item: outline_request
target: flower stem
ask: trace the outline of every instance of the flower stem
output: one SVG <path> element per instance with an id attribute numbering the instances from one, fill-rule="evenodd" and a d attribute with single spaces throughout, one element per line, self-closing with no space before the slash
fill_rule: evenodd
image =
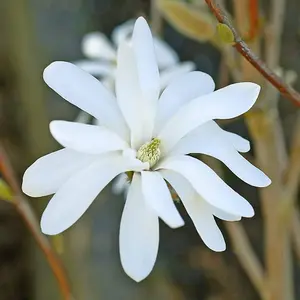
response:
<path id="1" fill-rule="evenodd" d="M 232 25 L 224 11 L 212 0 L 205 0 L 208 6 L 219 22 L 224 24 L 228 26 L 232 32 L 234 36 L 234 42 L 233 47 L 249 62 L 276 88 L 277 88 L 282 95 L 293 102 L 298 106 L 300 106 L 300 94 L 290 86 L 287 84 L 278 76 L 271 70 L 267 66 L 259 57 L 255 55 L 245 42 L 242 39 L 235 29 Z"/>
<path id="2" fill-rule="evenodd" d="M 65 300 L 73 300 L 72 296 L 70 286 L 64 269 L 60 261 L 48 240 L 40 231 L 38 222 L 27 200 L 23 195 L 19 187 L 18 180 L 17 180 L 7 154 L 4 148 L 0 145 L 0 166 L 1 172 L 5 179 L 12 189 L 14 194 L 14 198 L 11 202 L 15 207 L 17 211 L 20 215 L 34 238 L 37 244 L 40 248 L 44 254 L 54 275 L 56 278 L 60 289 L 63 296 Z"/>

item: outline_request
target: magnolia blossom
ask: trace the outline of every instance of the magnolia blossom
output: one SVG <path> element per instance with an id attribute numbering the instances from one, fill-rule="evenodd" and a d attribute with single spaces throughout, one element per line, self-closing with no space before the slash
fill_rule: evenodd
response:
<path id="1" fill-rule="evenodd" d="M 248 184 L 259 187 L 270 185 L 270 179 L 245 159 L 239 152 L 249 152 L 249 142 L 235 134 L 223 130 L 212 120 L 234 118 L 248 111 L 256 101 L 260 90 L 258 85 L 248 82 L 233 84 L 214 92 L 215 85 L 211 77 L 203 72 L 190 72 L 172 81 L 160 96 L 160 79 L 150 30 L 145 19 L 140 18 L 136 21 L 131 43 L 123 42 L 118 49 L 116 77 L 116 97 L 95 78 L 74 65 L 66 62 L 54 62 L 44 70 L 44 81 L 55 91 L 65 99 L 98 119 L 101 125 L 92 125 L 62 121 L 54 121 L 50 123 L 50 130 L 53 136 L 64 148 L 38 159 L 24 174 L 22 190 L 30 196 L 37 197 L 54 194 L 42 216 L 41 225 L 43 233 L 53 235 L 58 234 L 70 227 L 80 218 L 107 184 L 118 175 L 126 172 L 132 176 L 120 224 L 119 242 L 121 262 L 126 273 L 137 282 L 147 277 L 153 268 L 156 260 L 159 244 L 159 218 L 172 228 L 183 227 L 184 222 L 177 209 L 168 187 L 167 181 L 176 192 L 192 220 L 198 233 L 205 244 L 214 251 L 225 251 L 225 241 L 215 221 L 215 217 L 228 221 L 236 221 L 244 217 L 252 217 L 255 213 L 249 202 L 231 188 L 211 169 L 201 161 L 189 155 L 191 153 L 202 153 L 212 156 L 221 161 L 235 174 Z"/>
<path id="2" fill-rule="evenodd" d="M 116 71 L 117 49 L 122 42 L 126 41 L 130 41 L 134 26 L 134 20 L 129 20 L 114 29 L 111 36 L 112 42 L 101 32 L 92 32 L 84 36 L 82 43 L 82 52 L 87 58 L 87 59 L 75 62 L 75 64 L 91 74 L 102 79 L 107 87 L 113 89 L 115 79 Z M 195 64 L 192 62 L 179 63 L 179 58 L 175 51 L 166 43 L 162 40 L 156 37 L 153 38 L 155 52 L 158 66 L 161 71 L 160 82 L 161 89 L 165 88 L 168 83 L 177 76 L 195 70 Z"/>

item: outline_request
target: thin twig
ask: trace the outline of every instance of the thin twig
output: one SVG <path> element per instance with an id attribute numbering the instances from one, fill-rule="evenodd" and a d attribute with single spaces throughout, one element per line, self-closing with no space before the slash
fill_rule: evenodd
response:
<path id="1" fill-rule="evenodd" d="M 284 179 L 286 196 L 289 198 L 296 198 L 299 184 L 300 180 L 300 133 L 299 135 L 300 129 L 300 112 L 297 116 L 296 124 L 295 124 L 292 143 L 291 148 L 289 160 L 288 164 L 286 168 L 286 172 L 284 175 Z"/>
<path id="2" fill-rule="evenodd" d="M 249 2 L 251 0 L 232 0 L 234 20 L 237 27 L 238 25 L 239 32 L 241 36 L 246 37 L 249 31 L 250 26 L 250 17 L 248 8 Z M 235 53 L 237 57 L 237 55 L 239 54 Z"/>
<path id="3" fill-rule="evenodd" d="M 265 27 L 265 60 L 269 67 L 273 69 L 278 67 L 280 56 L 282 43 L 281 42 L 284 26 L 286 6 L 286 0 L 271 0 L 269 21 Z"/>
<path id="4" fill-rule="evenodd" d="M 162 33 L 163 21 L 161 14 L 158 8 L 157 0 L 151 0 L 151 27 L 154 34 L 159 35 Z"/>
<path id="5" fill-rule="evenodd" d="M 294 135 L 291 147 L 289 162 L 286 169 L 286 173 L 284 178 L 285 186 L 286 208 L 284 207 L 281 209 L 286 210 L 286 219 L 292 219 L 291 229 L 292 239 L 296 255 L 300 262 L 300 216 L 295 204 L 297 200 L 297 195 L 299 187 L 300 177 L 300 137 L 299 133 L 300 129 L 300 114 L 298 114 L 296 122 L 294 129 Z"/>
<path id="6" fill-rule="evenodd" d="M 270 9 L 269 22 L 266 24 L 264 32 L 265 42 L 265 53 L 264 57 L 267 64 L 270 68 L 274 70 L 279 68 L 279 63 L 282 44 L 281 42 L 283 29 L 284 27 L 285 16 L 286 0 L 272 0 L 270 4 Z M 270 85 L 266 85 L 264 91 L 265 95 L 265 99 L 273 102 L 277 102 L 279 100 L 280 94 L 277 89 Z M 291 85 L 291 83 L 285 78 L 286 82 Z"/>
<path id="7" fill-rule="evenodd" d="M 12 189 L 15 196 L 12 202 L 15 206 L 18 212 L 23 219 L 29 230 L 33 236 L 36 242 L 44 254 L 56 278 L 62 294 L 65 300 L 69 300 L 73 299 L 72 296 L 70 286 L 64 269 L 60 261 L 56 255 L 49 242 L 45 236 L 41 234 L 39 229 L 39 225 L 33 212 L 27 200 L 23 195 L 19 187 L 18 180 L 17 180 L 7 154 L 4 148 L 0 145 L 0 159 L 1 169 L 5 178 L 5 179 Z"/>
<path id="8" fill-rule="evenodd" d="M 248 0 L 249 2 L 249 20 L 250 26 L 247 38 L 247 40 L 253 40 L 257 35 L 259 28 L 259 13 L 258 0 Z"/>
<path id="9" fill-rule="evenodd" d="M 298 259 L 299 263 L 300 261 L 300 223 L 300 216 L 299 211 L 295 209 L 292 223 L 292 231 L 293 243 L 297 259 Z"/>
<path id="10" fill-rule="evenodd" d="M 224 222 L 224 223 L 229 234 L 234 251 L 238 258 L 244 270 L 247 274 L 250 280 L 258 292 L 262 300 L 267 300 L 268 298 L 267 290 L 265 287 L 265 279 L 263 268 L 261 264 L 253 250 L 246 233 L 242 225 L 235 222 Z"/>
<path id="11" fill-rule="evenodd" d="M 233 47 L 264 76 L 272 85 L 278 89 L 283 96 L 292 101 L 298 106 L 300 106 L 300 94 L 290 86 L 286 84 L 283 80 L 272 71 L 267 66 L 260 58 L 253 53 L 246 43 L 245 43 L 232 25 L 224 11 L 220 7 L 219 5 L 215 4 L 213 0 L 205 0 L 208 6 L 215 16 L 219 22 L 224 24 L 228 26 L 232 32 L 234 36 L 234 42 Z"/>
<path id="12" fill-rule="evenodd" d="M 226 60 L 227 57 L 223 52 L 222 55 L 219 70 L 219 81 L 218 88 L 222 88 L 228 85 L 229 81 L 229 71 L 228 66 Z"/>

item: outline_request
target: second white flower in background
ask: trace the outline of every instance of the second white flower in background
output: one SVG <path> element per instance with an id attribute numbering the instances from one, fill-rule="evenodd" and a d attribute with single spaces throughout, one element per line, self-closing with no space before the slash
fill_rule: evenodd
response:
<path id="1" fill-rule="evenodd" d="M 120 44 L 125 41 L 130 42 L 135 22 L 134 20 L 128 20 L 114 29 L 111 36 L 112 42 L 102 32 L 92 32 L 85 35 L 82 41 L 82 51 L 87 59 L 73 62 L 78 66 L 89 73 L 102 79 L 110 89 L 114 89 L 116 70 L 117 50 Z M 196 67 L 194 63 L 190 61 L 181 63 L 177 54 L 167 43 L 158 37 L 154 37 L 153 41 L 158 67 L 161 72 L 160 77 L 160 86 L 161 90 L 165 88 L 170 81 L 178 76 L 196 69 Z"/>

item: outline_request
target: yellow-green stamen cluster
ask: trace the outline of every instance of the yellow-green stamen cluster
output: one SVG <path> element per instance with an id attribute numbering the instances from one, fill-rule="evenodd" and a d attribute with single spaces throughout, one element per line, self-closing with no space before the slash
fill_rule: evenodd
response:
<path id="1" fill-rule="evenodd" d="M 161 142 L 158 138 L 154 138 L 149 142 L 145 144 L 140 147 L 137 153 L 137 159 L 138 159 L 143 162 L 148 162 L 151 168 L 152 167 L 158 162 L 161 153 L 159 147 Z"/>

